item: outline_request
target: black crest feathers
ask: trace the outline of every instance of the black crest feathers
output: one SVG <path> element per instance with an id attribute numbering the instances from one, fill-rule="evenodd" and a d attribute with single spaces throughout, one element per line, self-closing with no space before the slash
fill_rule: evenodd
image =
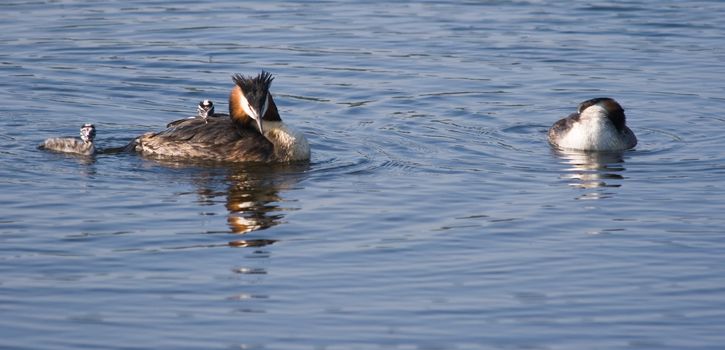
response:
<path id="1" fill-rule="evenodd" d="M 238 85 L 246 95 L 262 92 L 266 92 L 269 91 L 272 82 L 274 78 L 270 73 L 263 71 L 255 77 L 250 76 L 246 76 L 239 74 L 234 74 L 232 78 L 236 85 Z"/>

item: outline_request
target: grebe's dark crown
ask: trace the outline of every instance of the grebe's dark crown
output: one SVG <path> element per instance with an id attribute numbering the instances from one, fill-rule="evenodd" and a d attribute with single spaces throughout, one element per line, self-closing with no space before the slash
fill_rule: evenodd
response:
<path id="1" fill-rule="evenodd" d="M 612 103 L 618 106 L 620 106 L 619 105 L 614 99 L 606 97 L 598 97 L 581 102 L 578 107 L 578 112 L 581 113 L 586 109 L 594 105 L 601 105 L 606 108 L 605 104 Z"/>
<path id="2" fill-rule="evenodd" d="M 253 104 L 262 102 L 268 93 L 272 82 L 274 78 L 270 73 L 263 71 L 255 77 L 238 74 L 234 74 L 232 78 L 236 85 L 240 87 L 247 100 Z"/>
<path id="3" fill-rule="evenodd" d="M 199 107 L 201 107 L 208 108 L 213 107 L 213 102 L 211 100 L 205 99 L 199 103 Z"/>

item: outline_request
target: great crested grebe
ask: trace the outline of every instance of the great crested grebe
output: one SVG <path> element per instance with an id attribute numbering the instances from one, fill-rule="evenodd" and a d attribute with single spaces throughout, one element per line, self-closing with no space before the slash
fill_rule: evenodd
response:
<path id="1" fill-rule="evenodd" d="M 595 98 L 579 103 L 578 112 L 556 122 L 548 131 L 548 139 L 551 144 L 562 149 L 588 151 L 620 151 L 632 148 L 637 144 L 637 138 L 630 128 L 626 126 L 626 121 L 624 110 L 613 98 Z"/>
<path id="2" fill-rule="evenodd" d="M 208 123 L 207 119 L 211 117 L 229 117 L 225 114 L 216 114 L 213 102 L 207 99 L 200 102 L 197 106 L 197 115 L 187 118 L 174 121 L 167 124 L 167 128 L 174 126 L 182 122 L 187 119 L 200 118 L 205 121 L 205 124 Z"/>
<path id="3" fill-rule="evenodd" d="M 254 161 L 261 162 L 288 162 L 310 160 L 310 148 L 305 136 L 282 122 L 273 98 L 269 91 L 273 76 L 263 71 L 255 77 L 236 74 L 231 77 L 236 85 L 232 88 L 229 98 L 229 118 L 199 118 L 185 119 L 174 122 L 165 130 L 157 133 L 146 133 L 133 140 L 126 148 L 144 155 L 159 158 L 186 159 L 238 162 Z"/>
<path id="4" fill-rule="evenodd" d="M 75 138 L 50 138 L 45 140 L 43 144 L 38 148 L 57 152 L 70 153 L 85 155 L 91 155 L 95 153 L 95 147 L 93 142 L 96 134 L 95 125 L 86 122 L 80 129 L 80 140 Z"/>

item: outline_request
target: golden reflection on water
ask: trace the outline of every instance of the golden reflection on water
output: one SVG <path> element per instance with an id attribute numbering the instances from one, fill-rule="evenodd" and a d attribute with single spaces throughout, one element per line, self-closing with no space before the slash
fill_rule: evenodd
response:
<path id="1" fill-rule="evenodd" d="M 275 165 L 263 164 L 229 164 L 222 166 L 218 164 L 207 165 L 202 163 L 200 171 L 193 174 L 192 182 L 196 188 L 197 202 L 203 206 L 215 205 L 220 202 L 220 198 L 224 197 L 224 205 L 228 213 L 227 222 L 232 234 L 244 234 L 272 227 L 281 223 L 284 217 L 283 212 L 290 209 L 279 205 L 285 201 L 280 193 L 297 186 L 309 168 L 309 164 L 279 164 Z M 229 246 L 240 247 L 252 247 L 273 244 L 275 240 L 263 239 L 255 240 L 237 240 L 229 242 Z M 176 168 L 188 168 L 191 164 L 154 160 L 166 166 Z"/>
<path id="2" fill-rule="evenodd" d="M 284 188 L 274 181 L 269 181 L 244 172 L 228 175 L 229 187 L 226 196 L 226 202 L 225 206 L 229 213 L 227 220 L 228 225 L 233 233 L 242 234 L 271 227 L 277 225 L 282 218 L 281 210 L 278 203 L 283 201 L 278 192 Z"/>
<path id="3" fill-rule="evenodd" d="M 621 183 L 624 178 L 622 174 L 626 169 L 624 166 L 624 152 L 592 152 L 574 151 L 554 150 L 555 153 L 567 167 L 563 171 L 561 178 L 569 181 L 568 185 L 574 188 L 589 190 L 597 189 L 597 191 L 584 193 L 576 198 L 579 199 L 600 199 L 610 197 L 612 193 L 608 191 L 602 191 L 608 188 L 615 188 L 623 186 Z"/>
<path id="4" fill-rule="evenodd" d="M 228 173 L 225 177 L 224 181 L 228 186 L 225 194 L 226 200 L 225 206 L 228 212 L 227 223 L 232 233 L 243 234 L 272 227 L 282 222 L 284 216 L 282 212 L 288 209 L 280 206 L 284 199 L 279 193 L 297 186 L 301 175 L 307 169 L 307 165 L 280 165 L 270 166 L 262 166 L 250 167 L 238 166 L 230 168 Z M 260 246 L 272 244 L 275 240 L 241 240 L 230 242 L 230 245 L 239 247 Z"/>

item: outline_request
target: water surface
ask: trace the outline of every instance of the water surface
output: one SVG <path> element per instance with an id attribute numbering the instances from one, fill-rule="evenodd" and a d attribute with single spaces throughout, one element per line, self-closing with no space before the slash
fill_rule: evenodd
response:
<path id="1" fill-rule="evenodd" d="M 725 228 L 724 80 L 725 5 L 719 2 L 619 1 L 605 6 L 589 2 L 257 2 L 137 1 L 11 1 L 0 3 L 0 92 L 5 102 L 0 114 L 0 349 L 718 349 L 725 341 Z M 193 114 L 199 100 L 210 98 L 224 111 L 233 73 L 255 74 L 264 68 L 277 76 L 272 89 L 284 120 L 307 134 L 314 151 L 309 165 L 267 167 L 161 163 L 129 154 L 103 154 L 87 159 L 36 150 L 45 137 L 76 135 L 83 122 L 96 123 L 99 148 L 118 147 L 142 132 L 162 129 L 167 122 Z M 554 121 L 573 112 L 580 101 L 599 96 L 614 97 L 625 107 L 629 124 L 640 140 L 635 150 L 611 154 L 575 154 L 555 152 L 546 143 L 545 131 Z"/>

